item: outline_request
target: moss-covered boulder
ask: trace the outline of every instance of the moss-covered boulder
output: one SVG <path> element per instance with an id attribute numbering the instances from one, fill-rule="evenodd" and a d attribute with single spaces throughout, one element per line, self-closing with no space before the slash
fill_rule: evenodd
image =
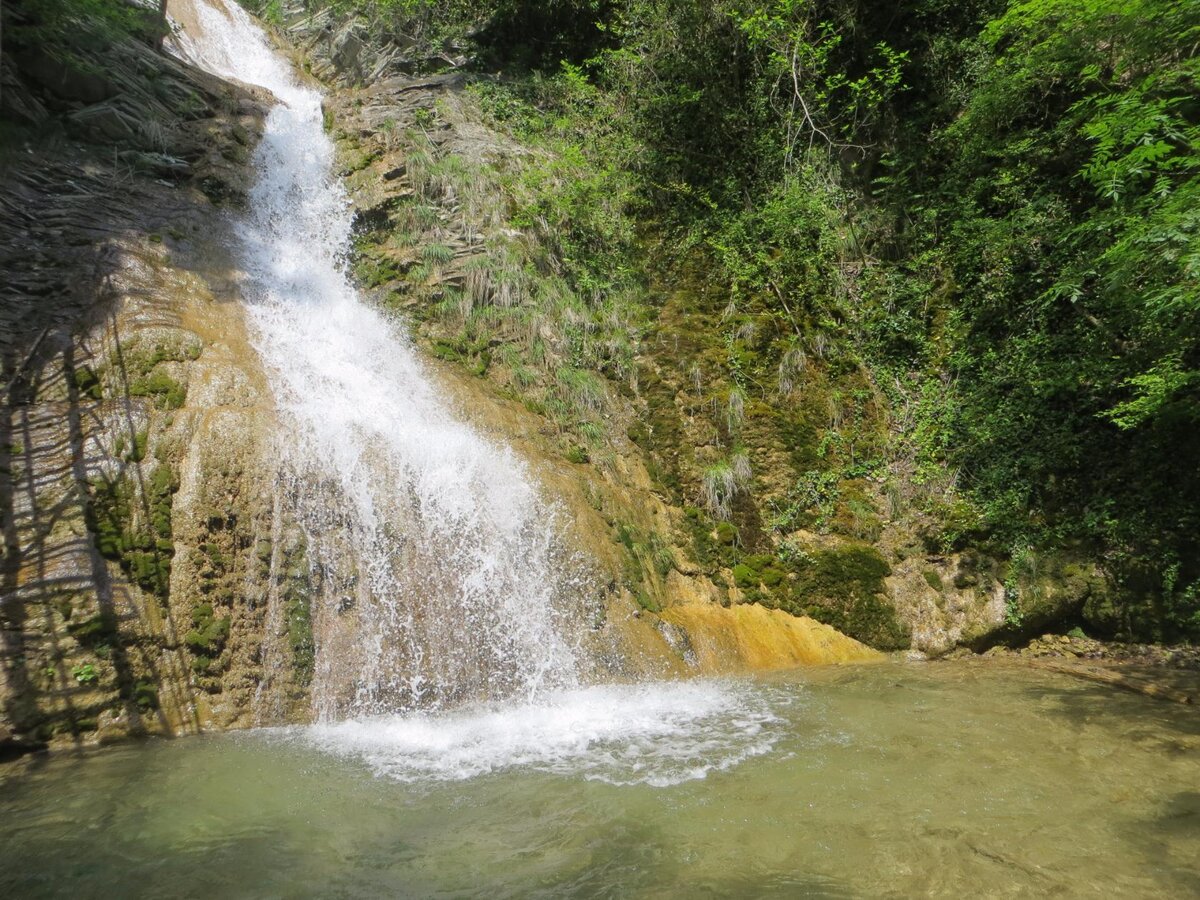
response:
<path id="1" fill-rule="evenodd" d="M 848 544 L 807 554 L 793 566 L 797 578 L 791 585 L 792 601 L 805 613 L 877 649 L 888 650 L 907 649 L 910 645 L 910 634 L 898 618 L 894 607 L 887 597 L 884 579 L 891 571 L 889 564 L 877 550 L 866 544 Z"/>

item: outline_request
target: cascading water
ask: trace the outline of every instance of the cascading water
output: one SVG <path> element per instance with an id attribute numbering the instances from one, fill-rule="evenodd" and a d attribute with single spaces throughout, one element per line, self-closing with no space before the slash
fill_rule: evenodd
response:
<path id="1" fill-rule="evenodd" d="M 332 146 L 323 131 L 320 95 L 299 83 L 256 24 L 230 0 L 172 0 L 186 6 L 190 32 L 176 36 L 180 54 L 217 74 L 268 88 L 277 99 L 256 156 L 259 180 L 241 228 L 251 328 L 280 410 L 281 493 L 276 499 L 276 546 L 287 509 L 303 529 L 317 595 L 313 613 L 318 644 L 314 697 L 319 724 L 281 732 L 322 750 L 360 760 L 382 775 L 403 781 L 463 779 L 518 766 L 620 783 L 674 784 L 771 751 L 782 734 L 773 704 L 755 685 L 715 681 L 581 686 L 585 660 L 572 633 L 590 618 L 582 599 L 592 593 L 574 561 L 557 546 L 552 511 L 539 498 L 526 469 L 510 452 L 481 438 L 451 412 L 396 324 L 362 302 L 343 272 L 352 221 L 346 198 L 332 174 Z M 281 597 L 268 620 L 279 627 Z M 271 576 L 281 567 L 277 545 Z"/>
<path id="2" fill-rule="evenodd" d="M 279 445 L 284 484 L 308 540 L 308 556 L 324 589 L 313 615 L 318 647 L 314 697 L 320 718 L 440 706 L 467 699 L 526 697 L 575 684 L 579 670 L 568 623 L 582 619 L 565 608 L 584 592 L 555 541 L 552 512 L 539 498 L 524 464 L 459 420 L 441 397 L 397 324 L 363 302 L 348 279 L 343 265 L 351 234 L 351 209 L 333 170 L 333 146 L 324 132 L 320 94 L 298 82 L 289 65 L 271 48 L 264 33 L 235 3 L 195 2 L 193 33 L 178 36 L 182 54 L 216 74 L 267 88 L 277 99 L 255 157 L 258 177 L 241 230 L 252 336 L 269 375 L 284 426 Z"/>

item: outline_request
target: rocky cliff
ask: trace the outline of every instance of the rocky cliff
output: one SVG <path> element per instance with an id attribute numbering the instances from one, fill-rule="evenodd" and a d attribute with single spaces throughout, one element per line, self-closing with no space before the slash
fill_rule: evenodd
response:
<path id="1" fill-rule="evenodd" d="M 978 649 L 1024 637 L 1104 604 L 1107 588 L 1094 566 L 1064 557 L 997 557 L 979 549 L 954 500 L 955 473 L 916 460 L 908 408 L 895 408 L 873 374 L 838 352 L 835 322 L 782 321 L 705 276 L 705 260 L 660 260 L 652 224 L 635 236 L 623 232 L 621 181 L 589 168 L 586 140 L 555 119 L 572 101 L 539 99 L 537 81 L 514 86 L 449 45 L 431 48 L 374 22 L 285 4 L 276 16 L 301 65 L 332 88 L 327 118 L 357 210 L 356 271 L 381 304 L 400 311 L 447 370 L 475 377 L 478 393 L 510 399 L 532 416 L 508 434 L 569 471 L 558 487 L 562 497 L 582 489 L 595 515 L 586 529 L 596 554 L 609 558 L 615 586 L 651 616 L 692 600 L 729 609 L 747 603 L 821 620 L 879 649 L 941 654 L 961 645 Z M 635 243 L 633 274 L 611 274 L 629 260 L 603 247 L 604 240 Z M 581 253 L 602 263 L 579 275 L 579 240 L 593 238 Z M 686 615 L 665 611 L 663 622 Z"/>
<path id="2" fill-rule="evenodd" d="M 780 349 L 751 311 L 729 315 L 730 297 L 701 274 L 680 282 L 649 263 L 625 284 L 629 302 L 573 295 L 552 215 L 537 204 L 589 175 L 570 154 L 504 129 L 486 76 L 465 73 L 453 47 L 429 60 L 402 37 L 296 8 L 279 37 L 329 92 L 326 116 L 356 210 L 355 273 L 377 303 L 403 319 L 426 349 L 442 388 L 467 418 L 521 453 L 570 523 L 567 540 L 595 563 L 591 656 L 600 672 L 623 677 L 726 671 L 876 657 L 873 647 L 939 653 L 961 644 L 980 647 L 1039 628 L 1099 593 L 1093 572 L 1060 560 L 1015 567 L 940 539 L 924 510 L 936 487 L 889 494 L 913 463 L 900 453 L 852 478 L 822 480 L 827 454 L 866 454 L 898 426 L 866 372 L 838 370 L 817 330 Z M 273 403 L 244 325 L 230 214 L 244 204 L 253 150 L 271 97 L 205 74 L 155 50 L 153 33 L 72 42 L 64 54 L 31 44 L 3 57 L 4 175 L 0 182 L 0 269 L 4 303 L 0 502 L 5 539 L 0 597 L 0 744 L 9 748 L 306 720 L 316 652 L 310 613 L 325 591 L 275 467 Z M 653 257 L 653 232 L 627 236 Z M 734 363 L 745 377 L 732 384 L 722 374 Z M 597 193 L 588 202 L 601 209 L 614 200 Z"/>
<path id="3" fill-rule="evenodd" d="M 0 587 L 0 727 L 7 746 L 185 731 L 253 722 L 272 553 L 271 494 L 259 447 L 272 410 L 242 327 L 225 210 L 242 203 L 249 176 L 247 163 L 270 98 L 218 81 L 155 50 L 151 39 L 97 30 L 82 29 L 4 54 L 5 135 L 0 200 L 0 289 L 3 293 L 0 511 L 4 530 L 3 583 Z M 4 26 L 30 25 L 12 8 Z"/>

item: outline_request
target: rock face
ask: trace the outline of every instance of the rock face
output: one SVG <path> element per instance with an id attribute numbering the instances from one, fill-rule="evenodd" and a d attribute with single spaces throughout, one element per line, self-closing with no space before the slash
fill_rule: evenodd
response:
<path id="1" fill-rule="evenodd" d="M 759 397 L 709 392 L 706 381 L 730 353 L 748 367 L 766 339 L 749 323 L 734 335 L 718 335 L 730 298 L 697 275 L 694 284 L 652 284 L 646 304 L 651 319 L 628 383 L 612 377 L 598 390 L 604 440 L 594 460 L 546 409 L 560 399 L 553 384 L 543 390 L 520 356 L 523 342 L 550 356 L 571 342 L 562 335 L 571 329 L 532 299 L 559 264 L 538 227 L 511 215 L 513 185 L 545 175 L 539 165 L 553 150 L 523 145 L 490 120 L 478 97 L 487 95 L 488 79 L 455 70 L 416 78 L 405 73 L 430 61 L 404 58 L 402 48 L 375 32 L 347 22 L 334 26 L 326 17 L 298 17 L 287 33 L 304 54 L 305 65 L 333 86 L 327 111 L 358 217 L 358 272 L 382 304 L 400 310 L 429 349 L 448 363 L 443 375 L 472 397 L 472 413 L 483 420 L 499 394 L 519 399 L 528 415 L 501 430 L 544 469 L 569 469 L 553 479 L 555 493 L 577 511 L 578 533 L 610 573 L 612 592 L 640 606 L 642 622 L 687 601 L 681 580 L 701 582 L 708 601 L 726 607 L 749 603 L 823 621 L 877 648 L 939 655 L 959 646 L 978 648 L 1018 640 L 1074 615 L 1103 585 L 1096 572 L 1063 561 L 990 558 L 938 533 L 955 511 L 924 512 L 939 501 L 937 483 L 918 490 L 914 462 L 888 448 L 890 423 L 877 388 L 859 371 L 833 384 L 817 333 L 810 353 L 796 352 L 780 363 L 777 394 Z M 827 447 L 859 441 L 859 456 L 893 454 L 883 475 L 825 479 Z M 497 321 L 513 306 L 523 306 L 539 326 L 527 334 L 495 324 L 486 337 L 473 336 L 474 322 L 493 310 Z M 727 472 L 728 492 L 716 510 L 704 503 L 717 470 Z M 357 35 L 351 64 L 330 35 Z M 746 447 L 721 470 L 731 446 Z M 884 483 L 905 485 L 894 496 Z"/>
<path id="2" fill-rule="evenodd" d="M 6 115 L 31 122 L 62 121 L 78 142 L 30 146 L 7 163 L 0 189 L 3 397 L 0 413 L 0 506 L 5 537 L 0 604 L 0 755 L 50 744 L 112 741 L 139 734 L 173 734 L 307 719 L 315 650 L 310 605 L 322 591 L 274 464 L 272 399 L 244 323 L 227 209 L 242 203 L 251 175 L 247 164 L 270 98 L 218 81 L 134 42 L 112 49 L 103 79 L 82 80 L 41 54 L 4 62 Z M 574 513 L 573 538 L 600 568 L 591 654 L 599 672 L 628 674 L 686 673 L 865 657 L 871 652 L 823 626 L 764 610 L 685 612 L 661 619 L 641 607 L 673 603 L 669 571 L 629 583 L 627 548 L 611 539 L 618 521 L 651 534 L 678 512 L 656 498 L 636 452 L 601 470 L 563 459 L 540 417 L 448 363 L 440 370 L 445 386 L 481 427 L 519 448 L 549 491 Z M 412 188 L 402 159 L 391 158 L 389 171 L 355 182 L 362 216 Z M 379 65 L 351 29 L 329 45 L 342 66 Z M 453 77 L 393 87 L 420 106 L 457 82 Z"/>
<path id="3" fill-rule="evenodd" d="M 59 123 L 73 142 L 33 144 L 9 154 L 0 186 L 0 350 L 5 394 L 0 405 L 0 506 L 5 540 L 0 582 L 0 756 L 42 745 L 305 720 L 315 659 L 311 604 L 326 591 L 274 465 L 272 397 L 245 331 L 226 208 L 238 208 L 251 176 L 248 164 L 270 97 L 221 82 L 134 43 L 117 47 L 87 79 L 42 53 L 0 58 L 2 115 L 29 124 Z M 466 326 L 472 311 L 532 308 L 531 292 L 555 289 L 555 258 L 533 226 L 516 227 L 504 193 L 546 149 L 527 147 L 489 124 L 465 74 L 410 76 L 430 63 L 407 55 L 412 43 L 321 14 L 303 18 L 290 32 L 308 67 L 332 86 L 327 112 L 358 219 L 357 274 L 381 305 L 400 311 L 435 360 L 430 367 L 466 418 L 522 455 L 570 524 L 568 540 L 595 564 L 588 652 L 598 676 L 680 675 L 876 659 L 881 650 L 914 649 L 929 655 L 1019 640 L 1104 603 L 1103 582 L 1093 570 L 1067 560 L 997 559 L 928 537 L 916 498 L 886 496 L 882 476 L 866 474 L 827 483 L 820 478 L 816 427 L 856 416 L 859 437 L 881 444 L 888 425 L 866 376 L 850 372 L 856 410 L 802 352 L 780 370 L 776 395 L 706 394 L 712 359 L 732 353 L 750 367 L 761 341 L 748 326 L 729 338 L 707 335 L 729 299 L 705 285 L 651 285 L 650 322 L 628 372 L 569 373 L 592 439 L 550 414 L 564 389 L 504 355 L 521 341 L 540 347 L 551 373 L 570 352 L 573 309 L 558 321 L 538 307 L 500 340 L 481 339 Z M 744 450 L 729 457 L 734 418 Z M 901 482 L 910 474 L 897 458 L 888 464 Z"/>
<path id="4" fill-rule="evenodd" d="M 217 203 L 236 203 L 248 185 L 247 159 L 266 110 L 263 97 L 212 79 L 131 40 L 104 56 L 104 83 L 81 81 L 40 57 L 6 62 L 5 77 L 26 108 L 53 111 L 82 142 L 32 143 L 6 161 L 0 191 L 0 276 L 4 397 L 0 409 L 0 506 L 5 540 L 0 585 L 0 722 L 6 748 L 231 726 L 271 715 L 259 681 L 261 640 L 271 596 L 272 473 L 263 466 L 262 438 L 270 426 L 271 404 L 244 333 L 226 218 Z"/>

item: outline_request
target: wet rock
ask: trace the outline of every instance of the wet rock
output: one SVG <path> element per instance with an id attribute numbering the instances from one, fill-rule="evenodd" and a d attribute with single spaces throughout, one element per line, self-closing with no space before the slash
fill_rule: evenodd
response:
<path id="1" fill-rule="evenodd" d="M 20 431 L 19 463 L 1 471 L 18 503 L 12 560 L 21 582 L 3 601 L 20 607 L 20 672 L 0 671 L 0 755 L 41 747 L 27 736 L 36 728 L 53 743 L 70 741 L 77 733 L 107 743 L 137 734 L 195 731 L 210 720 L 186 636 L 200 587 L 194 556 L 210 561 L 220 552 L 233 562 L 206 583 L 224 608 L 240 603 L 212 683 L 222 695 L 225 723 L 247 724 L 255 695 L 265 587 L 251 578 L 255 538 L 270 532 L 256 512 L 269 491 L 255 481 L 247 444 L 270 419 L 239 310 L 227 219 L 195 189 L 205 175 L 222 178 L 228 195 L 250 182 L 249 154 L 261 129 L 262 93 L 223 83 L 136 43 L 125 46 L 80 45 L 102 75 L 64 87 L 41 61 L 22 71 L 1 59 L 6 115 L 15 99 L 60 119 L 83 143 L 49 140 L 9 159 L 0 184 L 0 283 L 8 290 L 0 316 L 0 342 L 31 388 L 5 410 L 15 434 Z M 221 515 L 223 543 L 210 554 L 203 550 L 211 505 L 195 504 L 195 484 L 218 482 L 217 473 L 235 516 Z M 201 444 L 213 451 L 201 463 Z M 294 716 L 289 707 L 274 722 Z"/>
<path id="2" fill-rule="evenodd" d="M 43 741 L 17 733 L 7 724 L 0 722 L 0 761 L 13 758 L 44 749 L 47 745 Z"/>
<path id="3" fill-rule="evenodd" d="M 130 733 L 128 718 L 123 711 L 106 710 L 99 715 L 96 736 L 97 742 L 101 744 L 111 744 L 127 739 Z"/>

